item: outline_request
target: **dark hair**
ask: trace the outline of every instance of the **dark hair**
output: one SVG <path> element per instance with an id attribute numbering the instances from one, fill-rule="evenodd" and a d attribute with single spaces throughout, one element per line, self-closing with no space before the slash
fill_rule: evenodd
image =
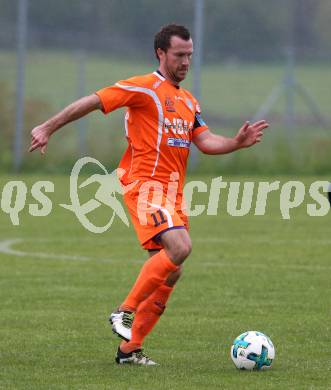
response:
<path id="1" fill-rule="evenodd" d="M 182 25 L 173 24 L 169 24 L 167 25 L 162 27 L 160 31 L 155 35 L 154 40 L 154 49 L 157 59 L 159 59 L 157 52 L 158 47 L 159 48 L 166 52 L 170 46 L 171 45 L 170 41 L 172 36 L 177 36 L 181 38 L 186 41 L 188 41 L 191 37 L 189 30 L 184 26 Z"/>

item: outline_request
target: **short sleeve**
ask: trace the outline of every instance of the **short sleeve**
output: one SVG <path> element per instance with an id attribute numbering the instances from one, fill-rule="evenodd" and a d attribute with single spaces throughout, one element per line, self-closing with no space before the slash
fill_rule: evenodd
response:
<path id="1" fill-rule="evenodd" d="M 124 107 L 140 107 L 146 104 L 146 98 L 143 93 L 140 92 L 138 87 L 127 80 L 123 81 L 118 81 L 115 85 L 106 87 L 95 92 L 99 97 L 101 101 L 103 109 L 102 110 L 105 114 L 109 113 L 119 108 Z"/>

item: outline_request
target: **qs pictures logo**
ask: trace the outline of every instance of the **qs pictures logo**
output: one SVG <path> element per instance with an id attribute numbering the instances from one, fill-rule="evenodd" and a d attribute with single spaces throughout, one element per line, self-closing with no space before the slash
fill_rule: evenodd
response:
<path id="1" fill-rule="evenodd" d="M 125 225 L 129 226 L 129 222 L 125 212 L 121 203 L 116 197 L 116 193 L 122 195 L 136 185 L 136 182 L 132 183 L 128 186 L 124 186 L 120 184 L 118 177 L 122 177 L 125 172 L 123 169 L 118 169 L 109 174 L 106 168 L 96 159 L 89 157 L 84 157 L 76 162 L 72 170 L 70 177 L 70 196 L 71 204 L 60 204 L 60 206 L 73 212 L 84 227 L 88 230 L 94 233 L 102 233 L 108 230 L 111 226 L 116 216 L 120 218 Z M 111 209 L 110 216 L 108 223 L 103 226 L 96 226 L 90 221 L 87 215 L 101 206 L 102 205 L 106 205 Z M 88 163 L 95 164 L 103 170 L 104 174 L 94 174 L 79 185 L 78 182 L 79 176 L 82 169 Z M 95 194 L 95 197 L 82 204 L 80 203 L 79 194 L 79 190 L 93 183 L 97 183 L 99 187 Z"/>
<path id="2" fill-rule="evenodd" d="M 274 203 L 274 212 L 278 212 L 283 220 L 291 220 L 294 209 L 301 208 L 311 217 L 324 217 L 329 213 L 331 200 L 331 187 L 329 181 L 317 181 L 307 184 L 297 180 L 289 181 L 282 183 L 278 180 L 271 182 L 225 182 L 221 176 L 212 179 L 209 184 L 202 181 L 193 181 L 187 182 L 183 190 L 186 199 L 181 206 L 183 213 L 191 217 L 200 215 L 204 213 L 210 216 L 220 215 L 225 212 L 229 215 L 235 217 L 244 217 L 245 215 L 264 216 L 267 212 L 270 195 L 277 199 L 277 210 Z M 77 161 L 73 167 L 70 175 L 69 204 L 62 203 L 56 205 L 73 213 L 84 228 L 93 233 L 100 234 L 110 229 L 117 216 L 128 227 L 129 221 L 121 202 L 117 199 L 132 189 L 138 194 L 137 204 L 140 224 L 146 224 L 146 214 L 165 209 L 161 203 L 165 193 L 167 199 L 177 200 L 178 182 L 179 176 L 178 172 L 172 172 L 169 177 L 169 183 L 165 186 L 154 180 L 142 182 L 136 189 L 137 180 L 125 186 L 120 181 L 126 171 L 120 168 L 109 173 L 102 163 L 91 157 L 83 157 Z M 30 186 L 23 180 L 8 181 L 0 190 L 1 198 L 0 206 L 3 212 L 9 216 L 11 223 L 15 226 L 20 225 L 21 212 L 26 209 L 30 215 L 36 217 L 46 217 L 53 211 L 53 202 L 48 194 L 55 193 L 55 184 L 50 181 L 38 181 Z M 93 222 L 96 218 L 98 209 L 102 210 L 104 224 L 100 227 Z M 82 171 L 88 164 L 92 165 L 95 173 L 89 177 Z M 147 202 L 151 195 L 155 200 L 150 208 Z M 192 202 L 200 192 L 200 203 Z M 173 208 L 170 203 L 167 212 L 173 212 Z M 85 189 L 90 186 L 87 193 Z"/>
<path id="3" fill-rule="evenodd" d="M 73 167 L 70 177 L 70 187 L 69 191 L 71 204 L 59 204 L 58 206 L 62 207 L 74 213 L 83 227 L 93 233 L 102 233 L 108 230 L 111 226 L 116 216 L 126 225 L 129 226 L 129 222 L 121 202 L 116 197 L 116 195 L 122 195 L 136 185 L 136 181 L 127 186 L 122 186 L 119 180 L 126 171 L 119 169 L 109 173 L 102 163 L 95 159 L 90 157 L 85 157 L 78 160 Z M 38 181 L 33 184 L 30 190 L 28 185 L 22 180 L 8 181 L 3 188 L 1 196 L 1 208 L 4 213 L 8 214 L 13 225 L 16 226 L 20 225 L 20 213 L 27 208 L 30 215 L 37 217 L 44 217 L 49 215 L 53 209 L 53 202 L 46 194 L 55 192 L 55 184 L 50 181 Z M 89 218 L 90 213 L 102 206 L 106 206 L 109 211 L 109 221 L 103 226 L 96 226 Z M 98 184 L 98 188 L 93 198 L 82 204 L 80 200 L 80 192 L 86 187 L 94 183 Z M 88 164 L 93 164 L 100 168 L 103 174 L 94 174 L 79 184 L 82 169 Z M 34 199 L 31 203 L 27 204 L 29 195 Z"/>

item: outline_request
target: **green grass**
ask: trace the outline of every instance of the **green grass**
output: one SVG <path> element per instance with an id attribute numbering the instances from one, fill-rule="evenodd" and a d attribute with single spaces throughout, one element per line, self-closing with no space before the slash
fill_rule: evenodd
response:
<path id="1" fill-rule="evenodd" d="M 228 216 L 223 198 L 217 217 L 202 215 L 191 219 L 191 234 L 193 241 L 193 252 L 185 264 L 185 272 L 170 300 L 167 310 L 153 332 L 146 340 L 146 352 L 161 365 L 157 367 L 117 367 L 113 361 L 118 341 L 112 334 L 106 316 L 124 298 L 133 282 L 146 255 L 139 247 L 131 227 L 127 229 L 118 219 L 107 233 L 95 235 L 83 229 L 72 213 L 59 207 L 58 203 L 68 203 L 68 177 L 2 177 L 0 179 L 0 191 L 8 180 L 25 180 L 29 188 L 36 179 L 52 180 L 55 184 L 55 193 L 49 195 L 53 202 L 53 213 L 47 217 L 30 217 L 27 208 L 20 214 L 21 226 L 13 227 L 7 215 L 0 211 L 0 240 L 21 239 L 12 248 L 29 254 L 25 256 L 0 253 L 0 278 L 1 298 L 0 321 L 0 388 L 6 389 L 170 389 L 326 389 L 331 387 L 330 372 L 330 215 L 315 218 L 307 216 L 306 205 L 312 201 L 307 192 L 304 204 L 292 212 L 290 220 L 282 220 L 279 208 L 279 192 L 273 193 L 265 216 L 257 217 L 251 214 L 236 218 Z M 267 372 L 242 372 L 235 369 L 229 355 L 232 340 L 245 330 L 259 330 L 269 335 L 276 346 L 276 357 L 273 368 Z M 101 225 L 109 210 L 103 208 L 96 217 Z M 193 197 L 196 203 L 206 202 L 206 194 Z M 304 178 L 307 186 L 318 178 Z M 282 177 L 281 181 L 301 179 L 296 177 Z M 74 260 L 62 256 L 81 256 Z M 35 201 L 28 195 L 28 204 Z M 199 177 L 209 183 L 210 178 Z M 256 177 L 256 181 L 269 179 Z"/>
<path id="2" fill-rule="evenodd" d="M 203 172 L 215 171 L 239 174 L 249 172 L 274 174 L 279 172 L 286 173 L 315 174 L 326 174 L 329 170 L 329 158 L 330 152 L 329 129 L 322 128 L 316 122 L 300 97 L 295 98 L 295 112 L 302 116 L 299 126 L 289 131 L 280 119 L 284 115 L 285 97 L 283 96 L 275 105 L 271 114 L 266 117 L 271 126 L 263 142 L 263 146 L 231 156 L 224 157 L 221 162 L 201 156 L 196 168 Z M 226 64 L 204 65 L 202 73 L 201 105 L 204 117 L 213 131 L 232 137 L 245 120 L 252 118 L 271 91 L 284 77 L 284 65 L 260 64 L 243 64 Z M 38 155 L 27 155 L 31 128 L 45 120 L 78 97 L 78 56 L 73 52 L 41 51 L 29 51 L 27 56 L 26 75 L 26 97 L 29 110 L 25 123 L 24 169 L 31 171 L 41 167 Z M 87 155 L 96 156 L 113 165 L 116 164 L 126 147 L 126 141 L 124 135 L 123 111 L 119 110 L 108 116 L 97 113 L 90 114 L 87 118 Z M 91 93 L 120 79 L 149 72 L 157 66 L 156 62 L 151 64 L 122 60 L 108 56 L 102 57 L 88 53 L 86 60 L 85 94 Z M 6 132 L 0 158 L 0 171 L 7 171 L 12 165 L 10 150 L 13 140 L 15 122 L 14 118 L 16 70 L 15 53 L 0 51 L 0 115 L 9 119 L 0 122 Z M 52 139 L 47 160 L 42 164 L 43 168 L 51 172 L 63 172 L 65 168 L 72 165 L 75 156 L 79 153 L 78 138 L 79 122 L 68 125 Z M 317 64 L 297 65 L 296 78 L 308 90 L 325 117 L 329 119 L 329 109 L 331 82 L 331 72 L 329 67 Z M 192 89 L 192 73 L 184 83 L 185 88 Z M 9 107 L 2 114 L 2 105 Z M 12 94 L 7 96 L 6 89 Z"/>
<path id="3" fill-rule="evenodd" d="M 245 115 L 252 116 L 273 88 L 284 78 L 285 64 L 226 64 L 204 65 L 202 73 L 202 108 L 211 114 L 237 116 Z M 29 51 L 26 66 L 26 94 L 31 97 L 45 99 L 51 103 L 55 110 L 59 109 L 78 96 L 77 91 L 79 59 L 75 52 L 47 51 Z M 86 59 L 86 93 L 92 93 L 96 90 L 124 78 L 130 77 L 137 74 L 143 74 L 151 71 L 157 67 L 157 62 L 147 63 L 118 59 L 109 55 L 101 56 L 88 53 Z M 309 90 L 322 112 L 328 114 L 331 83 L 331 71 L 329 66 L 316 64 L 302 65 L 296 66 L 296 79 Z M 0 58 L 1 80 L 8 82 L 13 89 L 15 88 L 16 67 L 15 60 L 15 52 L 0 51 Z M 183 84 L 187 89 L 192 89 L 192 72 Z M 302 101 L 297 99 L 297 110 L 302 113 L 307 111 Z M 276 113 L 282 111 L 282 99 L 275 108 Z"/>
<path id="4" fill-rule="evenodd" d="M 275 105 L 270 117 L 265 117 L 270 123 L 270 128 L 263 140 L 263 146 L 218 159 L 200 156 L 196 168 L 203 172 L 215 171 L 239 174 L 249 172 L 273 174 L 278 173 L 325 174 L 329 171 L 330 139 L 329 134 L 330 130 L 329 109 L 331 82 L 331 68 L 321 64 L 298 64 L 295 70 L 296 78 L 309 92 L 320 110 L 329 122 L 328 128 L 322 128 L 316 122 L 300 97 L 295 97 L 295 112 L 302 115 L 301 123 L 293 129 L 289 130 L 280 119 L 284 114 L 285 100 L 284 95 Z M 264 101 L 274 86 L 278 85 L 284 76 L 285 64 L 255 64 L 241 63 L 204 65 L 202 69 L 201 103 L 204 116 L 213 131 L 229 136 L 233 136 L 244 120 L 250 119 Z M 26 74 L 26 97 L 30 110 L 25 122 L 24 170 L 34 170 L 41 167 L 39 156 L 27 154 L 31 129 L 77 98 L 78 90 L 79 57 L 73 51 L 37 51 L 30 50 L 27 55 Z M 119 110 L 106 117 L 99 113 L 91 113 L 87 118 L 87 154 L 101 158 L 111 164 L 116 164 L 125 149 L 127 144 L 124 136 L 123 111 Z M 0 125 L 4 133 L 4 141 L 0 150 L 0 171 L 7 171 L 13 165 L 11 154 L 15 122 L 14 116 L 16 77 L 16 58 L 14 52 L 0 50 Z M 86 59 L 86 67 L 85 94 L 91 93 L 100 88 L 132 75 L 145 73 L 155 69 L 158 63 L 144 63 L 88 53 Z M 41 166 L 51 172 L 63 172 L 66 167 L 71 166 L 78 152 L 78 136 L 79 122 L 68 125 L 55 135 L 48 150 L 48 158 Z M 192 90 L 192 72 L 183 85 Z M 2 114 L 2 105 L 9 107 Z"/>

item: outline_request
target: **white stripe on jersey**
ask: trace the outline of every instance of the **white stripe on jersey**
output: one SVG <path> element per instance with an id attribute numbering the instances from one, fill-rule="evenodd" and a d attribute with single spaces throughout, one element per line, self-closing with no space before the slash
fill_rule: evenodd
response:
<path id="1" fill-rule="evenodd" d="M 129 112 L 126 112 L 124 119 L 125 127 L 125 134 L 127 138 L 129 136 L 128 131 L 128 126 Z"/>
<path id="2" fill-rule="evenodd" d="M 125 124 L 125 133 L 127 138 L 129 139 L 128 124 L 129 114 L 130 113 L 126 112 L 124 120 Z M 128 175 L 129 177 L 130 175 L 132 170 L 134 155 L 134 151 L 132 143 L 130 141 L 131 153 L 131 158 L 130 169 Z"/>
<path id="3" fill-rule="evenodd" d="M 154 176 L 156 168 L 158 164 L 160 152 L 160 145 L 162 137 L 162 133 L 164 118 L 163 112 L 162 105 L 156 93 L 150 89 L 146 88 L 133 86 L 129 86 L 118 83 L 116 83 L 116 86 L 129 91 L 134 91 L 144 93 L 150 96 L 153 100 L 156 105 L 158 113 L 158 135 L 156 148 L 157 154 L 153 170 L 151 176 Z"/>

